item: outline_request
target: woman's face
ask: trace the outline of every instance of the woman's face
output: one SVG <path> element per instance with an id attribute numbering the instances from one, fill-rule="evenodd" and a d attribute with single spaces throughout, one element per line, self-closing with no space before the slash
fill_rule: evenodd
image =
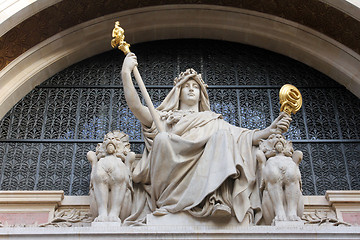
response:
<path id="1" fill-rule="evenodd" d="M 180 87 L 182 87 L 181 90 L 180 99 L 181 103 L 190 106 L 192 106 L 199 103 L 200 97 L 200 87 L 198 83 L 194 80 L 191 79 L 189 80 Z"/>

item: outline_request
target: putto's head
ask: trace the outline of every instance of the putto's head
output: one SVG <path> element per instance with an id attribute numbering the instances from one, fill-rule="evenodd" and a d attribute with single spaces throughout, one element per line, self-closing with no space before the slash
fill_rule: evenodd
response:
<path id="1" fill-rule="evenodd" d="M 106 148 L 107 153 L 110 154 L 114 154 L 116 150 L 116 149 L 123 148 L 125 148 L 124 147 L 121 141 L 120 136 L 115 136 L 119 134 L 113 134 L 115 133 L 111 132 L 107 134 L 106 134 L 104 139 L 104 143 Z"/>
<path id="2" fill-rule="evenodd" d="M 273 134 L 269 136 L 269 140 L 271 143 L 271 144 L 278 153 L 282 153 L 284 151 L 286 144 L 286 140 L 284 138 L 281 134 Z"/>
<path id="3" fill-rule="evenodd" d="M 274 156 L 281 153 L 285 155 L 291 157 L 293 153 L 292 141 L 288 141 L 280 134 L 272 134 L 267 138 L 269 139 L 263 140 L 261 141 L 259 146 L 260 148 L 265 154 L 268 157 Z"/>
<path id="4" fill-rule="evenodd" d="M 123 132 L 117 131 L 112 131 L 114 132 L 110 132 L 104 136 L 104 140 L 103 143 L 99 143 L 96 149 L 96 153 L 99 159 L 107 155 L 115 155 L 120 158 L 124 159 L 126 155 L 130 150 L 130 146 L 129 139 L 128 135 L 124 134 Z"/>

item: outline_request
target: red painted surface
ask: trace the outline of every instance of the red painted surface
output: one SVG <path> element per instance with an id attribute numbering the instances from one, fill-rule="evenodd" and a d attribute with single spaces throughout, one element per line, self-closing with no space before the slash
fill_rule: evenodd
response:
<path id="1" fill-rule="evenodd" d="M 351 223 L 349 224 L 356 225 L 360 225 L 360 212 L 345 212 L 347 213 L 342 213 L 342 215 L 344 222 Z"/>
<path id="2" fill-rule="evenodd" d="M 6 221 L 9 225 L 12 225 L 17 224 L 15 225 L 22 224 L 47 223 L 48 221 L 49 212 L 30 212 L 14 213 L 8 212 L 10 213 L 0 213 L 0 220 L 3 225 Z"/>

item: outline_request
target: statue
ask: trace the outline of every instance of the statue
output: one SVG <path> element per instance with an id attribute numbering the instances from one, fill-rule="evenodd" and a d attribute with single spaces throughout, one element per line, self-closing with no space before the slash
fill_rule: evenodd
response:
<path id="1" fill-rule="evenodd" d="M 262 203 L 263 217 L 266 224 L 271 224 L 273 220 L 276 221 L 300 221 L 303 214 L 304 206 L 301 185 L 301 175 L 299 169 L 299 163 L 301 162 L 303 155 L 301 151 L 294 152 L 291 141 L 286 141 L 281 134 L 271 134 L 267 140 L 261 140 L 256 155 L 257 159 L 260 164 L 262 179 L 261 187 L 262 195 Z"/>
<path id="2" fill-rule="evenodd" d="M 224 121 L 221 115 L 211 111 L 206 86 L 200 75 L 194 69 L 189 69 L 182 73 L 174 81 L 174 87 L 156 110 L 153 105 L 137 68 L 137 58 L 129 49 L 130 45 L 124 41 L 124 31 L 116 21 L 113 33 L 112 47 L 122 50 L 126 56 L 122 68 L 122 77 L 125 96 L 128 106 L 142 125 L 145 144 L 145 149 L 140 161 L 134 161 L 130 167 L 136 188 L 138 197 L 140 208 L 132 212 L 126 220 L 130 222 L 136 222 L 139 217 L 149 212 L 157 216 L 181 212 L 187 212 L 196 217 L 221 216 L 234 216 L 239 223 L 246 222 L 257 224 L 263 219 L 258 175 L 262 174 L 257 165 L 257 147 L 262 139 L 266 139 L 270 136 L 282 134 L 288 130 L 291 119 L 291 115 L 300 109 L 302 101 L 300 92 L 293 85 L 284 85 L 280 91 L 281 111 L 279 115 L 268 128 L 261 130 L 249 130 L 234 126 Z M 132 81 L 131 73 L 133 73 L 146 103 L 147 107 L 142 104 Z M 269 184 L 270 174 L 265 166 L 263 173 L 265 182 Z M 297 219 L 293 212 L 289 212 L 290 219 Z"/>
<path id="3" fill-rule="evenodd" d="M 91 163 L 92 167 L 90 185 L 90 206 L 93 217 L 96 217 L 94 221 L 101 222 L 119 222 L 127 217 L 131 214 L 132 194 L 133 190 L 132 185 L 130 169 L 124 163 L 131 163 L 135 158 L 135 153 L 131 152 L 128 136 L 120 131 L 113 131 L 105 135 L 103 143 L 99 143 L 96 148 L 96 153 L 90 150 L 87 154 L 87 158 Z"/>
<path id="4" fill-rule="evenodd" d="M 274 134 L 280 134 L 287 131 L 291 118 L 287 113 L 281 113 L 268 128 L 261 130 L 249 130 L 234 126 L 224 121 L 221 115 L 211 111 L 206 85 L 199 74 L 191 68 L 182 73 L 175 79 L 173 88 L 159 107 L 155 110 L 160 119 L 159 123 L 164 131 L 159 131 L 148 108 L 141 103 L 131 79 L 131 73 L 137 66 L 136 54 L 129 52 L 124 61 L 122 71 L 122 77 L 126 100 L 129 107 L 134 114 L 141 122 L 146 146 L 141 160 L 133 168 L 133 181 L 144 186 L 148 195 L 148 205 L 153 215 L 162 215 L 180 212 L 187 212 L 196 217 L 219 216 L 234 216 L 238 222 L 249 221 L 253 224 L 258 224 L 262 217 L 259 183 L 257 179 L 258 168 L 256 158 L 256 149 L 261 139 L 265 139 Z"/>

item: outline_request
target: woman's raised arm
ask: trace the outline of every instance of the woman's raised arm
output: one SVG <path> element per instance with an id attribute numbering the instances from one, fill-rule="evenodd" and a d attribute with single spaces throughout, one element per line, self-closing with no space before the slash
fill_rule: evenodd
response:
<path id="1" fill-rule="evenodd" d="M 123 87 L 126 101 L 130 109 L 138 120 L 144 125 L 148 127 L 151 127 L 153 121 L 150 113 L 148 108 L 143 105 L 142 104 L 135 88 L 132 81 L 131 73 L 136 65 L 137 67 L 137 59 L 135 54 L 130 52 L 126 56 L 123 63 L 121 75 L 123 83 Z"/>

